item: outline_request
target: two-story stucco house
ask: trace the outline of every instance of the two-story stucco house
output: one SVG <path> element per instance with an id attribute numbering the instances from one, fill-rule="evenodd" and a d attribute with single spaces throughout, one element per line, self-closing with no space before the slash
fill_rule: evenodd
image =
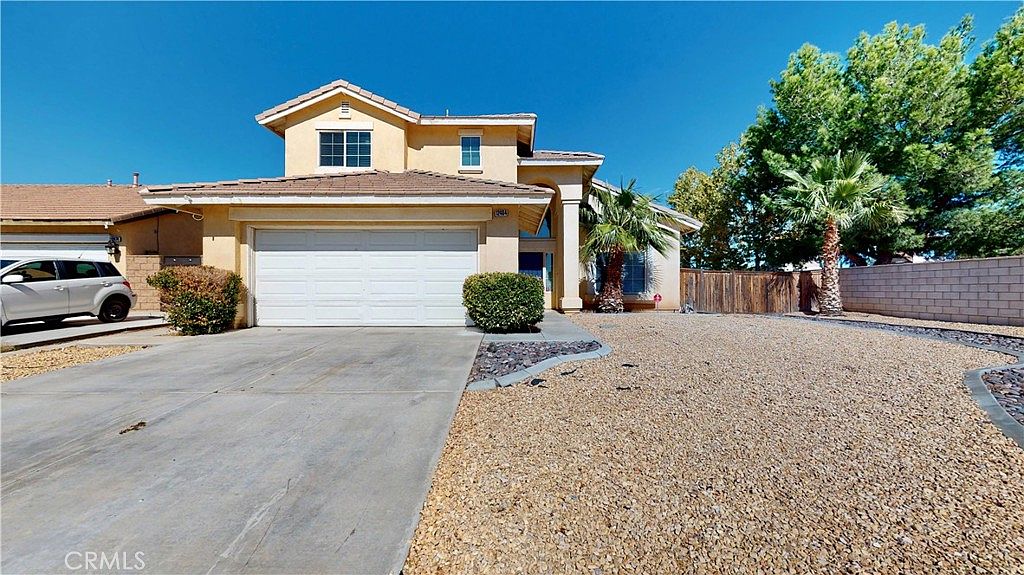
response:
<path id="1" fill-rule="evenodd" d="M 240 320 L 247 325 L 305 326 L 332 325 L 466 325 L 460 288 L 466 275 L 484 271 L 524 272 L 544 279 L 549 307 L 567 312 L 579 311 L 593 288 L 589 267 L 580 263 L 579 205 L 604 157 L 594 153 L 535 150 L 537 115 L 527 113 L 456 116 L 425 116 L 340 79 L 256 115 L 257 122 L 284 140 L 284 177 L 147 187 L 140 192 L 147 203 L 203 213 L 203 263 L 239 273 L 248 287 L 248 301 Z M 633 255 L 628 263 L 626 286 L 632 300 L 649 303 L 660 293 L 659 309 L 679 309 L 678 248 L 666 258 L 656 254 Z M 665 208 L 665 225 L 675 237 L 698 228 L 700 223 Z"/>

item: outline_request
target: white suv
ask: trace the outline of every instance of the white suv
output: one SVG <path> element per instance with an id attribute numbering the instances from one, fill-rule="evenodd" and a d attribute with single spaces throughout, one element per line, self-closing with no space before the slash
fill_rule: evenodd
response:
<path id="1" fill-rule="evenodd" d="M 137 300 L 130 284 L 111 263 L 76 259 L 58 259 L 39 258 L 14 261 L 2 260 L 0 270 L 0 326 L 18 322 L 39 321 L 56 324 L 65 318 L 73 316 L 92 315 L 104 322 L 118 322 L 125 319 Z"/>

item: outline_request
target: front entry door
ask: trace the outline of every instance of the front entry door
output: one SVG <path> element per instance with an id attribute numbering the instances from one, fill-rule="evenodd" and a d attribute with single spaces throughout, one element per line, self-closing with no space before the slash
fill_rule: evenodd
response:
<path id="1" fill-rule="evenodd" d="M 545 293 L 545 307 L 549 309 L 553 309 L 553 296 L 552 292 L 553 270 L 553 253 L 549 252 L 519 252 L 519 273 L 532 276 L 541 279 L 544 285 Z"/>

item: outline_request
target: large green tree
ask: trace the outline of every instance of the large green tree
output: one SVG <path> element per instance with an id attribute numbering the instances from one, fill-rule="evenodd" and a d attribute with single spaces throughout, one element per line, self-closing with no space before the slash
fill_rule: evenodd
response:
<path id="1" fill-rule="evenodd" d="M 854 225 L 846 231 L 842 255 L 854 264 L 885 263 L 914 254 L 957 255 L 978 247 L 982 256 L 991 253 L 980 237 L 1015 219 L 1020 178 L 1006 172 L 1019 168 L 1024 80 L 1022 37 L 1024 7 L 1005 24 L 972 65 L 965 58 L 972 44 L 970 17 L 933 44 L 926 42 L 924 28 L 890 23 L 878 35 L 861 34 L 844 58 L 807 44 L 794 53 L 778 79 L 771 82 L 772 105 L 759 110 L 755 123 L 741 136 L 741 162 L 732 185 L 739 216 L 733 219 L 733 234 L 752 265 L 772 267 L 807 261 L 817 256 L 817 239 L 823 231 L 816 222 L 794 223 L 769 200 L 778 197 L 789 183 L 780 175 L 784 170 L 807 171 L 813 158 L 842 149 L 857 149 L 869 154 L 879 172 L 891 177 L 893 184 L 883 190 L 890 201 L 908 204 L 908 216 L 903 222 L 880 228 Z"/>
<path id="2" fill-rule="evenodd" d="M 731 142 L 716 155 L 717 165 L 709 174 L 693 166 L 684 171 L 676 180 L 673 192 L 668 199 L 669 204 L 675 209 L 693 216 L 704 224 L 700 231 L 683 235 L 680 246 L 682 266 L 705 269 L 739 269 L 745 267 L 746 261 L 735 233 L 738 210 L 738 200 L 732 183 L 741 168 L 740 147 Z"/>

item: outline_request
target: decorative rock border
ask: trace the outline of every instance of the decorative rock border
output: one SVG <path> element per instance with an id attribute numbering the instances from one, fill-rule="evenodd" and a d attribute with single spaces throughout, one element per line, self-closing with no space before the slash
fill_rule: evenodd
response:
<path id="1" fill-rule="evenodd" d="M 509 386 L 535 376 L 546 370 L 566 362 L 603 357 L 612 352 L 611 348 L 596 340 L 586 341 L 554 342 L 546 341 L 482 342 L 470 374 L 467 390 L 475 391 L 492 389 Z"/>
<path id="2" fill-rule="evenodd" d="M 993 424 L 1022 448 L 1024 448 L 1024 338 L 954 329 L 892 324 L 877 322 L 816 317 L 812 318 L 789 317 L 793 319 L 827 323 L 865 329 L 876 329 L 900 333 L 914 337 L 950 342 L 1015 356 L 1019 362 L 1014 364 L 976 369 L 965 373 L 964 382 L 980 407 L 987 413 Z"/>
<path id="3" fill-rule="evenodd" d="M 1005 368 L 986 371 L 980 376 L 986 385 L 1002 408 L 1008 413 L 1019 423 L 1024 425 L 1024 368 Z"/>

